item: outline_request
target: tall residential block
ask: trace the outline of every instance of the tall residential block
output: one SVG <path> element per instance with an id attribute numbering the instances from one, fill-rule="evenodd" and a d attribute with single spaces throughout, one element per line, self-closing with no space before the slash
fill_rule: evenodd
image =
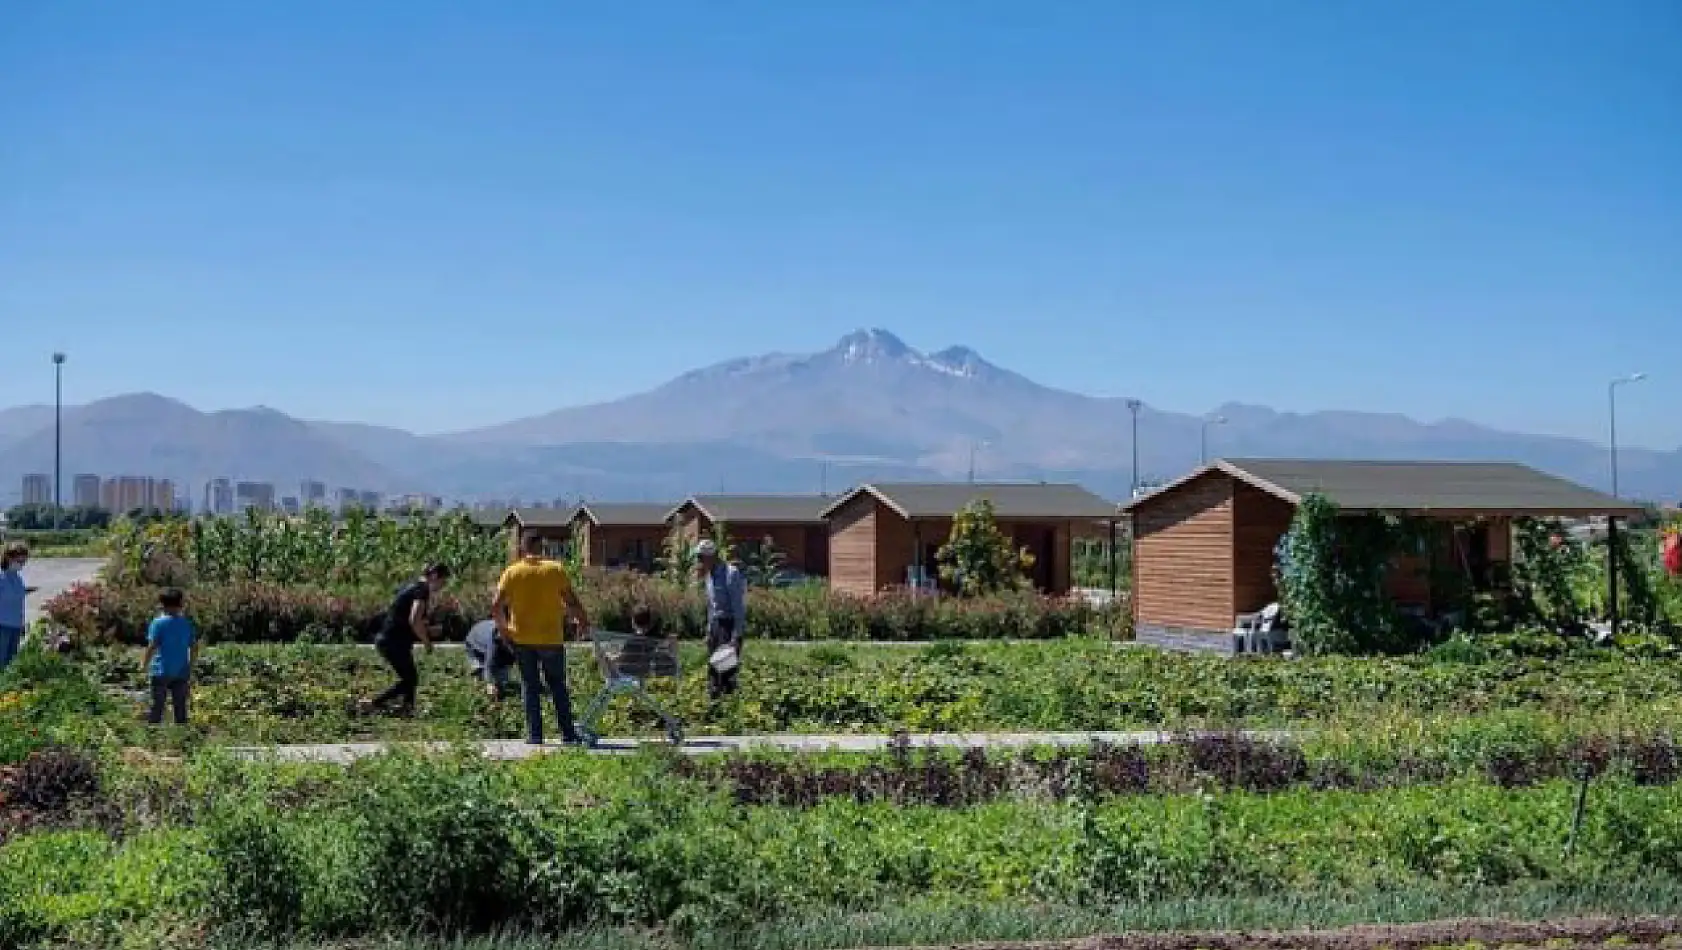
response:
<path id="1" fill-rule="evenodd" d="M 303 480 L 300 485 L 299 501 L 303 507 L 324 507 L 326 503 L 327 491 L 325 483 L 314 480 Z"/>
<path id="2" fill-rule="evenodd" d="M 100 476 L 93 474 L 79 474 L 74 477 L 72 497 L 74 506 L 88 508 L 96 508 L 101 506 L 101 492 L 102 480 Z"/>
<path id="3" fill-rule="evenodd" d="M 118 476 L 104 480 L 101 487 L 101 506 L 116 515 L 154 507 L 155 479 L 143 476 Z"/>
<path id="4" fill-rule="evenodd" d="M 218 477 L 207 482 L 204 490 L 203 511 L 208 514 L 219 515 L 228 515 L 234 512 L 234 491 L 231 479 L 224 477 Z"/>
<path id="5" fill-rule="evenodd" d="M 254 507 L 260 511 L 271 511 L 275 509 L 275 490 L 272 483 L 262 482 L 241 481 L 234 485 L 235 505 L 236 509 L 241 512 Z"/>
<path id="6" fill-rule="evenodd" d="M 22 484 L 22 504 L 27 505 L 49 505 L 53 504 L 52 481 L 51 476 L 44 474 L 28 474 L 23 477 Z"/>
<path id="7" fill-rule="evenodd" d="M 162 512 L 173 512 L 176 508 L 176 493 L 174 483 L 170 478 L 150 479 L 148 506 Z"/>

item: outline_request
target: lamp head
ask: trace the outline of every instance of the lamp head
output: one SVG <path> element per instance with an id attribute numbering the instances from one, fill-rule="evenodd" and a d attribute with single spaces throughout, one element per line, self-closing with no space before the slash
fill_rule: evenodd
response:
<path id="1" fill-rule="evenodd" d="M 52 362 L 56 365 L 61 365 L 66 362 L 66 354 L 62 352 L 54 352 L 52 355 Z"/>

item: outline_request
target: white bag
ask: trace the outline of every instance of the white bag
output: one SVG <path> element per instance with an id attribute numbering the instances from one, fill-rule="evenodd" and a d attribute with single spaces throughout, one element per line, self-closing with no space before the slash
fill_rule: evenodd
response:
<path id="1" fill-rule="evenodd" d="M 711 667 L 721 673 L 730 671 L 739 665 L 739 657 L 734 647 L 726 645 L 713 652 L 709 658 L 709 663 Z"/>

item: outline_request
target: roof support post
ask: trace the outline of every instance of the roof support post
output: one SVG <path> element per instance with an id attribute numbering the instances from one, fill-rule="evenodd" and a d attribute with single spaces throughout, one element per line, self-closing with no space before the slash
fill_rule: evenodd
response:
<path id="1" fill-rule="evenodd" d="M 921 522 L 913 520 L 913 551 L 910 561 L 912 565 L 912 599 L 921 598 L 924 575 L 922 531 Z"/>
<path id="2" fill-rule="evenodd" d="M 1611 634 L 1615 638 L 1619 632 L 1620 623 L 1618 599 L 1618 586 L 1619 560 L 1617 556 L 1618 536 L 1618 518 L 1609 515 L 1607 524 L 1608 528 L 1607 541 L 1608 577 L 1608 610 Z"/>
<path id="3" fill-rule="evenodd" d="M 1109 532 L 1109 543 L 1108 560 L 1109 586 L 1113 598 L 1118 596 L 1118 553 L 1117 548 L 1118 540 L 1117 523 L 1113 519 L 1108 522 Z"/>

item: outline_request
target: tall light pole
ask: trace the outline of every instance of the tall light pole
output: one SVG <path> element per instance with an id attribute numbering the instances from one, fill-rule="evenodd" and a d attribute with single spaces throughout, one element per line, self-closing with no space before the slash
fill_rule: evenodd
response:
<path id="1" fill-rule="evenodd" d="M 54 451 L 54 514 L 53 523 L 55 528 L 61 527 L 62 507 L 62 367 L 66 360 L 66 355 L 62 352 L 53 352 L 52 357 L 55 374 L 55 428 Z"/>
<path id="2" fill-rule="evenodd" d="M 1131 445 L 1132 462 L 1131 467 L 1131 474 L 1130 499 L 1137 496 L 1139 485 L 1138 417 L 1143 404 L 1139 399 L 1134 398 L 1126 400 L 1126 405 L 1131 414 L 1132 420 Z"/>
<path id="3" fill-rule="evenodd" d="M 1616 395 L 1618 386 L 1639 382 L 1646 378 L 1646 373 L 1637 373 L 1612 380 L 1608 385 L 1609 426 L 1609 446 L 1612 495 L 1620 498 L 1619 492 Z"/>
<path id="4" fill-rule="evenodd" d="M 970 444 L 969 453 L 968 482 L 972 484 L 975 482 L 976 474 L 976 458 L 978 449 L 990 446 L 990 442 L 986 440 L 972 440 Z"/>
<path id="5" fill-rule="evenodd" d="M 1620 622 L 1618 583 L 1619 566 L 1617 553 L 1619 546 L 1617 516 L 1608 516 L 1607 521 L 1608 599 L 1608 617 L 1611 634 L 1615 637 L 1619 634 Z M 1646 373 L 1637 373 L 1612 380 L 1608 383 L 1609 433 L 1609 449 L 1613 497 L 1619 497 L 1617 447 L 1616 434 L 1616 391 L 1619 386 L 1641 381 L 1646 378 Z"/>
<path id="6" fill-rule="evenodd" d="M 1207 451 L 1208 429 L 1211 424 L 1218 425 L 1227 424 L 1227 418 L 1221 415 L 1207 416 L 1201 420 L 1200 431 L 1200 464 L 1207 465 Z"/>

